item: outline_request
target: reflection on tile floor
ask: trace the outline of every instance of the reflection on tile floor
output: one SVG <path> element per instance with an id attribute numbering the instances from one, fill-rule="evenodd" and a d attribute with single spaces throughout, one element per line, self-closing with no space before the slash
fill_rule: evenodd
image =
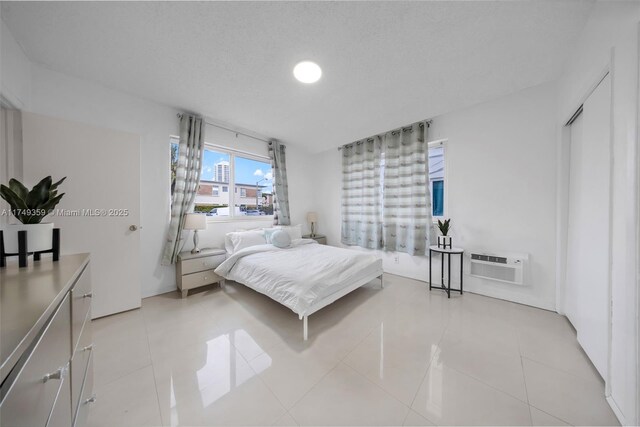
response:
<path id="1" fill-rule="evenodd" d="M 302 341 L 302 323 L 292 311 L 241 285 L 228 282 L 224 289 L 215 286 L 181 300 L 177 292 L 144 299 L 142 309 L 94 320 L 96 394 L 98 398 L 90 412 L 90 426 L 195 425 L 555 425 L 618 425 L 604 398 L 604 384 L 576 342 L 575 333 L 565 318 L 554 313 L 468 293 L 448 300 L 443 292 L 429 291 L 425 283 L 386 274 L 384 290 L 376 280 L 308 318 L 310 341 Z"/>

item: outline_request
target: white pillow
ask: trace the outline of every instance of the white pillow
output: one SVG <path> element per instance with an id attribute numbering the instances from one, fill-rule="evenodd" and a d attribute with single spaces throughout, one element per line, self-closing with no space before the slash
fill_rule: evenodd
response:
<path id="1" fill-rule="evenodd" d="M 234 253 L 247 247 L 258 245 L 266 244 L 266 240 L 262 231 L 254 230 L 253 231 L 233 232 L 227 233 L 225 237 L 225 247 L 228 253 Z M 230 245 L 226 244 L 230 242 Z"/>
<path id="2" fill-rule="evenodd" d="M 303 225 L 299 224 L 298 225 L 288 226 L 275 226 L 274 228 L 283 230 L 287 232 L 291 238 L 292 241 L 297 239 L 301 239 L 302 237 L 302 226 Z"/>
<path id="3" fill-rule="evenodd" d="M 271 236 L 271 243 L 278 248 L 288 248 L 291 244 L 291 239 L 289 234 L 284 230 L 276 230 Z"/>

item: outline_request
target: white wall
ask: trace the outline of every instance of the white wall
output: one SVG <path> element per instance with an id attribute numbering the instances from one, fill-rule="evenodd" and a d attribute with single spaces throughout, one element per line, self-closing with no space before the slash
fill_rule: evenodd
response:
<path id="1" fill-rule="evenodd" d="M 548 309 L 555 309 L 555 157 L 555 84 L 545 84 L 516 93 L 494 101 L 434 118 L 429 131 L 429 140 L 448 139 L 446 150 L 446 216 L 452 218 L 454 244 L 470 250 L 529 254 L 528 286 L 519 286 L 490 281 L 465 275 L 465 290 Z M 317 208 L 319 215 L 319 232 L 327 234 L 330 245 L 340 245 L 340 185 L 341 157 L 337 150 L 333 149 L 319 154 L 316 175 L 320 178 L 316 185 L 322 205 Z M 406 254 L 380 252 L 383 257 L 385 271 L 426 281 L 428 276 L 428 257 L 411 257 Z M 454 264 L 452 278 L 457 282 L 457 269 Z M 439 269 L 435 268 L 434 281 L 439 277 Z M 399 263 L 393 261 L 397 254 Z"/>
<path id="2" fill-rule="evenodd" d="M 566 64 L 565 71 L 558 85 L 558 107 L 557 120 L 559 124 L 565 123 L 570 115 L 582 102 L 590 89 L 603 71 L 608 68 L 612 75 L 612 135 L 613 157 L 612 194 L 613 200 L 611 208 L 612 222 L 611 290 L 612 296 L 612 317 L 611 374 L 607 384 L 610 404 L 623 423 L 633 425 L 638 424 L 640 407 L 638 361 L 638 239 L 638 81 L 639 77 L 638 60 L 638 45 L 640 14 L 640 2 L 599 2 L 595 6 L 590 18 Z M 565 143 L 563 132 L 559 127 L 558 132 L 560 143 Z M 560 297 L 558 310 L 563 310 L 563 301 Z M 560 283 L 559 294 L 564 289 Z"/>
<path id="3" fill-rule="evenodd" d="M 23 153 L 22 130 L 22 113 L 18 110 L 1 108 L 0 127 L 0 183 L 7 184 L 12 177 L 22 182 L 23 178 Z M 9 219 L 8 215 L 0 215 L 0 227 L 6 225 Z M 4 211 L 11 206 L 2 199 L 0 199 L 0 210 Z"/>
<path id="4" fill-rule="evenodd" d="M 31 101 L 31 63 L 20 46 L 16 41 L 6 25 L 4 21 L 0 20 L 0 93 L 16 108 L 21 109 L 29 106 Z"/>

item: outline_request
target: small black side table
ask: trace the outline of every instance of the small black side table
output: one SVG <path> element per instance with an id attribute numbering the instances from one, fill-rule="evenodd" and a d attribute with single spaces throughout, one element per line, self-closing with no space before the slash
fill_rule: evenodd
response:
<path id="1" fill-rule="evenodd" d="M 443 248 L 433 245 L 429 247 L 429 289 L 441 289 L 446 291 L 449 299 L 450 298 L 451 290 L 458 291 L 462 294 L 463 292 L 463 259 L 464 249 L 460 248 Z M 460 289 L 451 289 L 451 254 L 456 255 L 460 255 Z M 432 270 L 431 265 L 433 252 L 440 253 L 441 255 L 441 286 L 432 286 Z M 447 256 L 448 274 L 447 286 L 445 286 L 444 271 L 444 260 Z"/>

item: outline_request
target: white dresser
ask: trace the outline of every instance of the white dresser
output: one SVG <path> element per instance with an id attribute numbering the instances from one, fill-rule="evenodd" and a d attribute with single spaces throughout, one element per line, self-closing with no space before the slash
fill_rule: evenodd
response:
<path id="1" fill-rule="evenodd" d="M 178 288 L 181 291 L 183 299 L 188 295 L 188 290 L 215 283 L 222 282 L 223 278 L 217 275 L 214 271 L 226 258 L 226 250 L 217 249 L 204 249 L 195 255 L 190 252 L 182 252 L 178 257 L 178 261 L 176 265 L 176 280 Z"/>
<path id="2" fill-rule="evenodd" d="M 89 254 L 61 256 L 57 263 L 48 258 L 32 262 L 25 268 L 18 268 L 17 263 L 9 263 L 7 267 L 0 269 L 0 333 L 1 349 L 0 425 L 4 427 L 51 427 L 82 426 L 86 424 L 87 406 L 94 401 L 93 386 L 91 315 L 91 300 L 92 296 Z"/>

